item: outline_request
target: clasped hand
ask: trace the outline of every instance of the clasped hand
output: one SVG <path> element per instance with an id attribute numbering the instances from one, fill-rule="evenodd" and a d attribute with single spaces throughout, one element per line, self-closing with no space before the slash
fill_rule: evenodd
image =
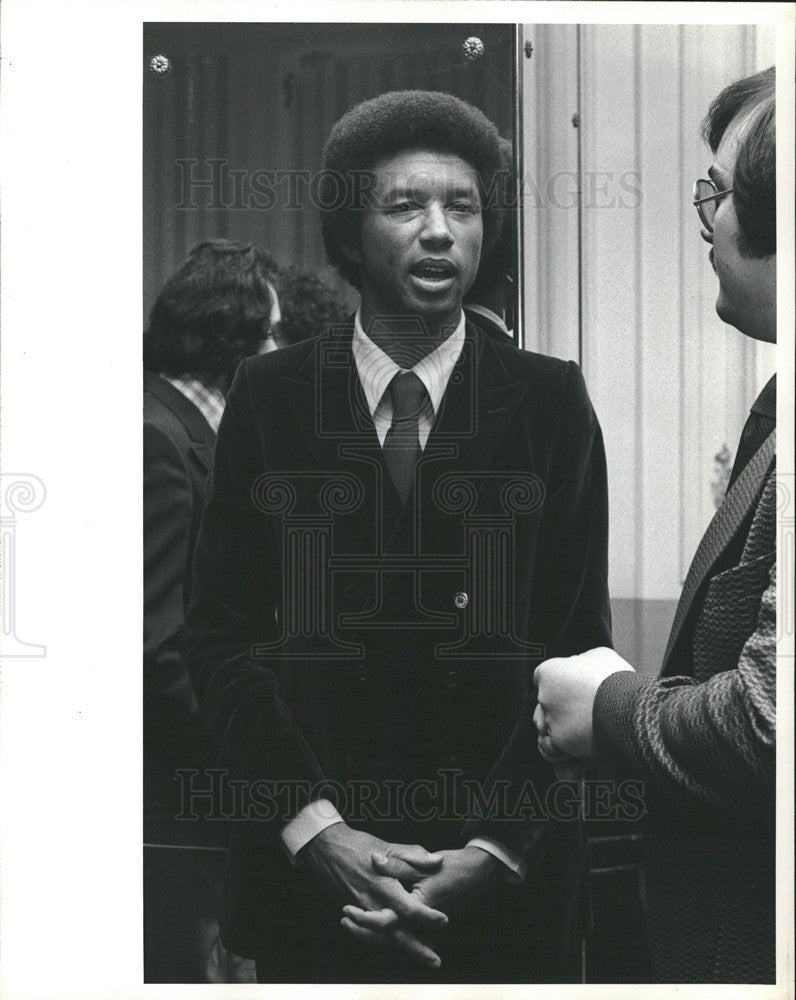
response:
<path id="1" fill-rule="evenodd" d="M 318 875 L 344 903 L 342 925 L 351 936 L 372 946 L 396 948 L 421 964 L 434 968 L 441 966 L 440 957 L 414 932 L 444 928 L 448 923 L 447 910 L 454 910 L 488 889 L 499 877 L 500 863 L 486 852 L 474 847 L 431 854 L 419 845 L 391 844 L 340 823 L 330 827 L 310 841 L 301 853 Z"/>

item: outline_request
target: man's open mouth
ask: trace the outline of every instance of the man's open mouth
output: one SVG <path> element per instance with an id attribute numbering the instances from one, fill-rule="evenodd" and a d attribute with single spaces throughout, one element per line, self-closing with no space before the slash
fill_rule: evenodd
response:
<path id="1" fill-rule="evenodd" d="M 455 276 L 457 270 L 450 261 L 434 259 L 429 259 L 423 260 L 412 266 L 411 273 L 416 277 L 430 281 L 441 281 L 449 279 Z"/>

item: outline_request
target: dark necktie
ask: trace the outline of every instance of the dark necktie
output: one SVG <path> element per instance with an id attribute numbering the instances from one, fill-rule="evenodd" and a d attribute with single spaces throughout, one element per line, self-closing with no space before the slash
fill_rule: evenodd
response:
<path id="1" fill-rule="evenodd" d="M 746 465 L 775 427 L 775 420 L 764 412 L 760 412 L 767 404 L 760 406 L 762 399 L 775 400 L 775 385 L 772 378 L 758 398 L 749 415 L 742 432 L 727 489 L 732 486 Z"/>
<path id="2" fill-rule="evenodd" d="M 397 372 L 389 386 L 392 404 L 392 422 L 384 441 L 384 456 L 402 503 L 406 502 L 413 483 L 416 464 L 421 454 L 419 435 L 419 418 L 427 398 L 425 386 L 416 374 L 411 372 Z"/>

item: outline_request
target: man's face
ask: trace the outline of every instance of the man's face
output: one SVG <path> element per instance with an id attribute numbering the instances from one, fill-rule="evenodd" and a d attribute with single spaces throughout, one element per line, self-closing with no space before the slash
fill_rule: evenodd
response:
<path id="1" fill-rule="evenodd" d="M 719 291 L 716 303 L 716 311 L 721 319 L 752 338 L 772 342 L 776 342 L 776 255 L 762 258 L 749 257 L 741 254 L 739 247 L 742 237 L 732 194 L 718 201 L 712 235 L 703 229 L 702 238 L 712 246 L 710 258 L 719 281 Z M 733 178 L 738 149 L 748 123 L 748 116 L 733 121 L 727 129 L 717 150 L 709 173 L 719 191 L 730 189 L 733 185 Z"/>
<path id="2" fill-rule="evenodd" d="M 372 199 L 363 214 L 359 247 L 349 250 L 350 256 L 360 264 L 363 318 L 402 316 L 421 317 L 431 332 L 443 325 L 458 323 L 462 299 L 476 276 L 480 258 L 483 227 L 476 169 L 454 154 L 420 151 L 405 151 L 377 162 L 374 169 L 376 180 Z"/>

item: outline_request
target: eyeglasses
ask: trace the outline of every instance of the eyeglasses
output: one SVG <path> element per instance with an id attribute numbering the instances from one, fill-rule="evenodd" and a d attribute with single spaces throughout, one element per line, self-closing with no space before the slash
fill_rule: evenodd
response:
<path id="1" fill-rule="evenodd" d="M 693 193 L 693 203 L 705 228 L 709 233 L 713 233 L 713 225 L 719 201 L 726 196 L 733 193 L 733 188 L 719 191 L 713 181 L 709 179 L 699 179 L 694 182 Z"/>

